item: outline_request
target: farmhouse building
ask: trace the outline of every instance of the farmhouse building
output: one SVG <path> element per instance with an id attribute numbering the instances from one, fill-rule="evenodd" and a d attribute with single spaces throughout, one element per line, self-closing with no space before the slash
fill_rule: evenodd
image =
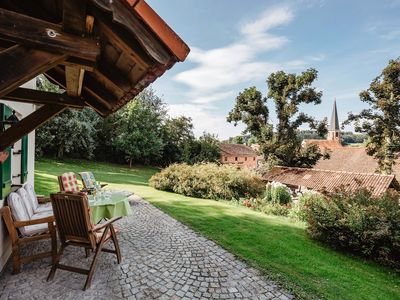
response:
<path id="1" fill-rule="evenodd" d="M 221 147 L 221 164 L 229 164 L 247 168 L 252 169 L 256 168 L 258 165 L 260 160 L 262 160 L 261 156 L 251 147 L 246 145 L 240 144 L 221 144 L 220 149 Z"/>

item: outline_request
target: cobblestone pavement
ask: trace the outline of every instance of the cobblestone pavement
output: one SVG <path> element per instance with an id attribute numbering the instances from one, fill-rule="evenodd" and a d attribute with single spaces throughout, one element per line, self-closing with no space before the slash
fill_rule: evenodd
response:
<path id="1" fill-rule="evenodd" d="M 219 246 L 196 233 L 143 200 L 137 198 L 132 202 L 134 215 L 123 218 L 118 225 L 122 230 L 119 238 L 123 259 L 122 263 L 118 266 L 114 255 L 106 253 L 102 254 L 92 282 L 92 287 L 84 293 L 82 290 L 85 279 L 84 275 L 58 270 L 53 281 L 46 283 L 46 277 L 50 269 L 50 260 L 46 259 L 22 266 L 22 272 L 17 275 L 11 275 L 11 268 L 9 264 L 0 279 L 0 300 L 9 299 L 115 299 L 123 298 L 136 299 L 252 299 L 292 299 L 293 297 L 267 278 L 237 259 Z M 73 263 L 77 266 L 88 266 L 92 257 L 85 259 L 83 248 L 67 247 L 62 262 Z M 50 247 L 46 242 L 34 246 L 35 250 Z M 29 248 L 25 251 L 34 251 Z"/>

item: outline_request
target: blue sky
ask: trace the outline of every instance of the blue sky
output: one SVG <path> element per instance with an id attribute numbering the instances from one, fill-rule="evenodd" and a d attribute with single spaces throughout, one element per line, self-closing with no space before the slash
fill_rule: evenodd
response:
<path id="1" fill-rule="evenodd" d="M 326 0 L 271 1 L 265 0 L 149 0 L 147 1 L 168 24 L 182 37 L 192 50 L 187 60 L 176 65 L 161 78 L 152 85 L 168 105 L 171 116 L 185 115 L 192 117 L 197 136 L 204 131 L 216 134 L 222 139 L 239 134 L 243 128 L 226 122 L 226 116 L 233 106 L 238 93 L 248 86 L 255 86 L 264 93 L 268 90 L 265 81 L 271 72 L 278 70 L 294 73 L 298 73 L 311 67 L 316 68 L 320 74 L 315 86 L 324 92 L 322 104 L 318 106 L 308 105 L 301 106 L 303 111 L 320 119 L 330 116 L 333 100 L 336 96 L 340 121 L 344 120 L 350 111 L 357 112 L 366 106 L 358 98 L 359 92 L 368 87 L 373 78 L 377 77 L 390 60 L 400 56 L 400 0 L 360 1 Z"/>

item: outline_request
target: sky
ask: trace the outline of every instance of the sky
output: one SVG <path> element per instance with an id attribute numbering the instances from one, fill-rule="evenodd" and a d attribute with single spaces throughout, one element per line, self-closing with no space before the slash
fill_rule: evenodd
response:
<path id="1" fill-rule="evenodd" d="M 169 113 L 173 118 L 182 115 L 191 116 L 195 129 L 195 134 L 199 137 L 204 131 L 216 134 L 221 140 L 241 134 L 244 127 L 226 122 L 227 115 L 234 106 L 236 96 L 247 87 L 256 86 L 265 96 L 267 92 L 266 78 L 273 72 L 280 70 L 291 73 L 300 73 L 309 68 L 318 69 L 318 79 L 313 85 L 323 92 L 322 103 L 317 106 L 310 104 L 302 105 L 300 110 L 320 120 L 326 117 L 330 118 L 334 97 L 337 102 L 340 123 L 345 120 L 348 112 L 358 112 L 367 106 L 359 100 L 359 92 L 368 88 L 372 80 L 379 75 L 390 59 L 400 58 L 400 0 L 381 0 L 377 1 L 365 0 L 297 0 L 290 1 L 246 0 L 146 0 L 152 7 L 190 47 L 191 51 L 186 61 L 177 64 L 153 84 L 153 87 L 168 105 Z M 272 123 L 276 120 L 271 110 Z"/>

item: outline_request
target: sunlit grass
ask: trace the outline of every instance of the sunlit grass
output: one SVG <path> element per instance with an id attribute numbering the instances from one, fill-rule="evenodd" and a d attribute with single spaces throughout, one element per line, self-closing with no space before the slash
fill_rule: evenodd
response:
<path id="1" fill-rule="evenodd" d="M 243 207 L 223 202 L 193 198 L 156 190 L 147 185 L 147 180 L 158 170 L 151 168 L 136 168 L 130 169 L 122 166 L 71 160 L 60 162 L 49 160 L 39 160 L 36 167 L 36 188 L 39 193 L 47 194 L 58 190 L 57 175 L 63 172 L 70 171 L 78 172 L 86 170 L 93 171 L 97 179 L 103 183 L 108 183 L 110 188 L 116 189 L 131 190 L 183 223 L 218 243 L 231 252 L 256 267 L 281 284 L 303 298 L 352 299 L 400 299 L 400 276 L 394 272 L 370 262 L 335 251 L 317 243 L 308 237 L 305 230 L 305 224 L 286 218 L 266 215 Z"/>

